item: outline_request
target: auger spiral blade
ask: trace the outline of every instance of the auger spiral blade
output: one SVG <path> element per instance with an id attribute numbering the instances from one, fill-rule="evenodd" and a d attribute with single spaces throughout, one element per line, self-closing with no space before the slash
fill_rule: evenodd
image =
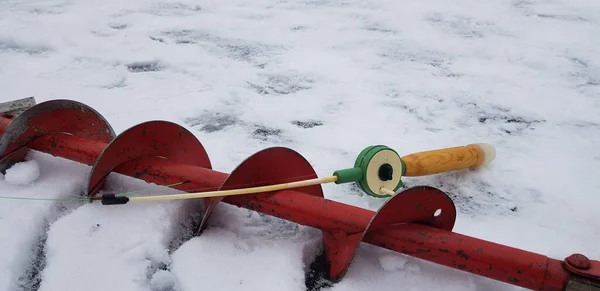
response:
<path id="1" fill-rule="evenodd" d="M 226 190 L 244 187 L 250 187 L 263 186 L 276 183 L 288 183 L 308 179 L 317 178 L 317 174 L 307 160 L 298 153 L 288 148 L 282 147 L 273 147 L 258 152 L 243 161 L 226 179 L 221 185 L 219 190 Z M 247 201 L 251 203 L 247 196 L 233 196 L 231 197 L 217 197 L 205 199 L 205 210 L 199 232 L 200 233 L 206 228 L 208 220 L 218 203 L 224 199 L 228 199 L 235 205 L 234 201 L 243 202 Z M 302 214 L 284 209 L 263 209 L 267 214 L 285 219 L 289 219 L 292 216 L 301 221 L 304 219 Z M 311 186 L 293 189 L 295 192 L 322 198 L 323 194 L 320 184 Z M 269 199 L 270 192 L 258 194 L 252 194 L 252 201 L 260 201 L 265 199 Z M 253 209 L 253 206 L 249 205 L 248 209 Z M 254 207 L 261 207 L 259 203 Z"/>
<path id="2" fill-rule="evenodd" d="M 62 137 L 68 135 L 86 139 L 91 143 L 95 142 L 99 146 L 105 145 L 115 137 L 114 131 L 102 115 L 84 104 L 70 100 L 51 100 L 32 106 L 13 118 L 10 123 L 6 126 L 0 139 L 0 172 L 4 173 L 7 168 L 23 159 L 27 152 L 27 144 L 35 139 L 46 152 L 53 155 L 68 154 L 72 156 L 77 156 L 76 160 L 89 164 L 93 163 L 96 158 L 83 149 L 73 150 L 66 146 Z"/>
<path id="3" fill-rule="evenodd" d="M 160 185 L 183 181 L 183 178 L 165 174 L 165 168 L 170 164 L 157 162 L 165 159 L 169 162 L 200 168 L 211 169 L 211 164 L 208 156 L 204 148 L 194 135 L 186 129 L 176 124 L 166 121 L 149 121 L 134 126 L 126 130 L 111 141 L 104 149 L 95 162 L 89 177 L 87 192 L 89 196 L 96 194 L 101 188 L 106 177 L 111 171 L 130 174 L 137 178 L 141 178 L 148 182 Z M 189 183 L 175 188 L 181 190 L 193 189 L 196 185 Z"/>
<path id="4" fill-rule="evenodd" d="M 453 228 L 456 216 L 455 206 L 451 199 L 443 192 L 431 187 L 421 186 L 408 189 L 399 193 L 386 202 L 373 216 L 363 231 L 358 233 L 345 233 L 339 230 L 324 231 L 324 244 L 327 263 L 329 267 L 329 279 L 337 283 L 344 276 L 359 245 L 363 241 L 389 249 L 405 253 L 414 252 L 419 250 L 397 244 L 391 238 L 395 229 L 407 223 L 417 223 L 424 224 L 449 231 Z"/>

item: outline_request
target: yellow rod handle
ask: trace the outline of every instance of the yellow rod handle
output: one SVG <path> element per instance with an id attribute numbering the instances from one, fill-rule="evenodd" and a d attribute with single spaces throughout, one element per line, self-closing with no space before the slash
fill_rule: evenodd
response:
<path id="1" fill-rule="evenodd" d="M 328 183 L 337 182 L 337 176 L 329 176 L 328 177 L 318 178 L 286 183 L 256 187 L 228 190 L 178 194 L 137 197 L 130 197 L 128 202 L 143 202 L 160 201 L 184 199 L 215 197 L 220 197 L 236 195 L 240 195 L 269 192 L 302 187 Z"/>
<path id="2" fill-rule="evenodd" d="M 495 158 L 496 153 L 493 146 L 484 143 L 472 144 L 466 146 L 462 146 L 414 153 L 403 157 L 402 158 L 406 166 L 406 170 L 403 176 L 422 176 L 463 169 L 485 165 L 491 163 Z"/>

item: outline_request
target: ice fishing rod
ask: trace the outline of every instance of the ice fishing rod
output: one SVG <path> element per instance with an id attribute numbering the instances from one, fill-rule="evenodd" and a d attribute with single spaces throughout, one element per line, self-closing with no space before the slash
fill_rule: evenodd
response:
<path id="1" fill-rule="evenodd" d="M 495 149 L 489 144 L 482 143 L 450 148 L 427 151 L 400 157 L 396 151 L 386 146 L 380 145 L 367 147 L 357 157 L 353 168 L 335 171 L 332 176 L 254 187 L 202 192 L 134 197 L 121 196 L 113 194 L 105 194 L 91 197 L 92 201 L 100 200 L 105 205 L 125 204 L 129 202 L 146 202 L 219 197 L 264 193 L 330 183 L 342 184 L 347 183 L 355 183 L 365 193 L 371 196 L 381 198 L 391 197 L 403 186 L 402 177 L 407 176 L 417 176 L 428 175 L 476 167 L 489 164 L 495 159 Z"/>

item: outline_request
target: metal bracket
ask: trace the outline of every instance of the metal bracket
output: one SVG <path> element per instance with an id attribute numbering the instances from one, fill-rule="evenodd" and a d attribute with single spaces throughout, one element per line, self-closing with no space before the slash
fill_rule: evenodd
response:
<path id="1" fill-rule="evenodd" d="M 565 289 L 567 291 L 600 291 L 600 261 L 590 260 L 584 255 L 580 254 L 574 254 L 564 259 L 563 265 L 569 272 L 573 274 Z"/>
<path id="2" fill-rule="evenodd" d="M 36 101 L 34 97 L 28 97 L 19 99 L 6 102 L 0 103 L 0 115 L 10 115 L 14 116 L 18 115 L 35 105 L 36 105 Z"/>
<path id="3" fill-rule="evenodd" d="M 575 279 L 571 279 L 567 284 L 565 291 L 600 291 L 600 287 L 598 285 L 594 285 L 594 283 L 588 280 L 583 280 L 579 278 Z"/>

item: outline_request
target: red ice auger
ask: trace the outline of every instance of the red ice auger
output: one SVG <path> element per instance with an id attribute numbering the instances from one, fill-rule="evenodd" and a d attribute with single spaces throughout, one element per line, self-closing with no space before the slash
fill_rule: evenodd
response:
<path id="1" fill-rule="evenodd" d="M 495 155 L 494 148 L 484 143 L 418 153 L 402 157 L 386 146 L 371 146 L 361 152 L 352 168 L 337 171 L 327 177 L 318 177 L 309 163 L 298 153 L 288 148 L 276 147 L 265 149 L 248 158 L 229 174 L 212 170 L 210 161 L 201 143 L 184 127 L 165 121 L 150 121 L 135 126 L 116 136 L 107 121 L 97 112 L 85 105 L 72 100 L 53 100 L 37 104 L 32 97 L 0 104 L 0 172 L 23 159 L 29 150 L 39 151 L 92 166 L 87 187 L 89 202 L 99 201 L 106 205 L 123 204 L 134 202 L 195 198 L 204 199 L 204 212 L 198 235 L 205 229 L 210 216 L 220 201 L 322 230 L 324 251 L 328 278 L 335 283 L 343 278 L 358 246 L 364 242 L 432 262 L 532 290 L 600 291 L 600 262 L 576 253 L 561 260 L 452 232 L 456 216 L 455 204 L 443 191 L 427 186 L 414 187 L 400 192 L 402 177 L 426 175 L 479 166 L 492 161 Z M 160 185 L 177 184 L 174 188 L 188 193 L 158 196 L 132 197 L 112 194 L 96 195 L 111 171 Z M 325 199 L 321 187 L 323 183 L 353 183 L 369 195 L 388 198 L 387 202 L 376 212 Z M 194 189 L 205 189 L 199 193 L 190 193 Z"/>

